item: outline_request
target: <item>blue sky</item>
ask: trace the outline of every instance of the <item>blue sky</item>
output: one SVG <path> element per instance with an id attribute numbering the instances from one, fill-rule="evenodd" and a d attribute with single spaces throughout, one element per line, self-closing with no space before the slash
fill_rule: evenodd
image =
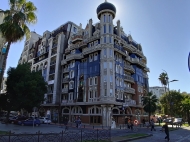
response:
<path id="1" fill-rule="evenodd" d="M 150 69 L 149 78 L 149 86 L 162 86 L 158 80 L 158 76 L 162 71 L 162 69 L 166 70 L 169 76 L 170 80 L 176 79 L 180 81 L 170 83 L 170 89 L 174 89 L 189 92 L 190 94 L 190 73 L 188 69 L 188 55 L 190 51 L 190 0 L 121 0 L 107 0 L 116 6 L 117 11 L 114 23 L 116 26 L 116 22 L 119 18 L 126 34 L 131 33 L 133 39 L 142 45 L 143 51 L 148 61 L 147 65 Z M 100 3 L 104 2 L 104 0 L 34 0 L 30 0 L 35 4 L 38 9 L 37 11 L 38 21 L 35 25 L 30 25 L 30 30 L 35 30 L 38 34 L 42 34 L 46 30 L 52 31 L 62 24 L 68 21 L 72 21 L 77 24 L 82 23 L 83 29 L 86 25 L 88 20 L 92 18 L 94 23 L 98 22 L 96 13 L 96 9 Z M 8 57 L 7 67 L 16 67 L 24 45 L 24 41 L 22 41 L 12 45 Z M 4 10 L 8 8 L 8 0 L 1 0 L 0 9 Z"/>

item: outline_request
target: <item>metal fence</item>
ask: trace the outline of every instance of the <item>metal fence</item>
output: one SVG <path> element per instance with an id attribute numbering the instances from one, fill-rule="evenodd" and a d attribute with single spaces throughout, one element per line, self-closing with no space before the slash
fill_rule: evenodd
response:
<path id="1" fill-rule="evenodd" d="M 17 134 L 9 132 L 10 133 L 4 134 L 0 134 L 0 142 L 111 142 L 111 130 L 109 129 L 79 129 L 81 130 L 71 131 L 62 131 L 59 133 L 53 133 L 55 132 L 47 133 L 42 133 L 39 131 L 34 134 L 28 133 Z"/>

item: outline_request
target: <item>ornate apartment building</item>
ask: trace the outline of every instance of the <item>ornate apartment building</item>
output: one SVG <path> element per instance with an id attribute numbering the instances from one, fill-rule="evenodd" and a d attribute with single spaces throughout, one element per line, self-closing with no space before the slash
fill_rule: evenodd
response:
<path id="1" fill-rule="evenodd" d="M 147 93 L 149 87 L 148 84 L 148 76 L 149 68 L 146 66 L 147 60 L 143 53 L 141 45 L 134 41 L 131 35 L 126 35 L 123 30 L 119 21 L 114 25 L 113 20 L 116 15 L 116 9 L 114 5 L 108 2 L 104 2 L 98 6 L 97 11 L 98 22 L 94 24 L 91 18 L 83 30 L 82 25 L 78 26 L 72 22 L 68 22 L 51 32 L 48 31 L 44 32 L 43 36 L 34 42 L 29 42 L 30 46 L 26 49 L 27 53 L 25 58 L 23 52 L 20 61 L 20 63 L 27 61 L 31 63 L 31 70 L 34 71 L 41 70 L 44 78 L 48 84 L 48 91 L 45 95 L 46 100 L 40 109 L 40 113 L 46 115 L 50 115 L 52 120 L 56 120 L 58 117 L 58 112 L 61 111 L 62 117 L 67 117 L 72 123 L 79 115 L 83 123 L 98 124 L 106 126 L 110 126 L 113 119 L 118 123 L 123 124 L 127 118 L 131 118 L 140 120 L 144 117 L 147 117 L 143 110 L 141 99 L 141 97 Z"/>

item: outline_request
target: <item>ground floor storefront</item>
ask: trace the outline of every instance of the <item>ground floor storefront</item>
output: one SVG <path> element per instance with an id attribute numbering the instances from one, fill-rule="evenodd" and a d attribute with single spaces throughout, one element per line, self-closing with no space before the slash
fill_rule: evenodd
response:
<path id="1" fill-rule="evenodd" d="M 137 120 L 140 124 L 143 118 L 146 120 L 148 117 L 144 112 L 142 108 L 138 107 L 128 106 L 129 107 L 124 107 L 113 105 L 77 105 L 79 106 L 73 105 L 75 106 L 43 106 L 39 108 L 39 114 L 41 117 L 45 116 L 50 118 L 54 123 L 63 123 L 66 121 L 74 123 L 76 119 L 80 118 L 82 122 L 83 123 L 87 124 L 96 125 L 111 126 L 113 122 L 114 121 L 116 125 L 122 124 L 126 124 L 130 118 L 132 121 Z"/>

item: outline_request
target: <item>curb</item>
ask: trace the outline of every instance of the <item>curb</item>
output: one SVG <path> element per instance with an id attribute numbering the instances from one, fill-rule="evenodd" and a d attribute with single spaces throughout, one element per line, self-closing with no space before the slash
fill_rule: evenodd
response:
<path id="1" fill-rule="evenodd" d="M 142 136 L 134 138 L 130 138 L 122 140 L 116 141 L 113 142 L 124 142 L 129 141 L 136 140 L 149 137 L 153 136 L 153 134 L 149 134 L 146 136 Z"/>

